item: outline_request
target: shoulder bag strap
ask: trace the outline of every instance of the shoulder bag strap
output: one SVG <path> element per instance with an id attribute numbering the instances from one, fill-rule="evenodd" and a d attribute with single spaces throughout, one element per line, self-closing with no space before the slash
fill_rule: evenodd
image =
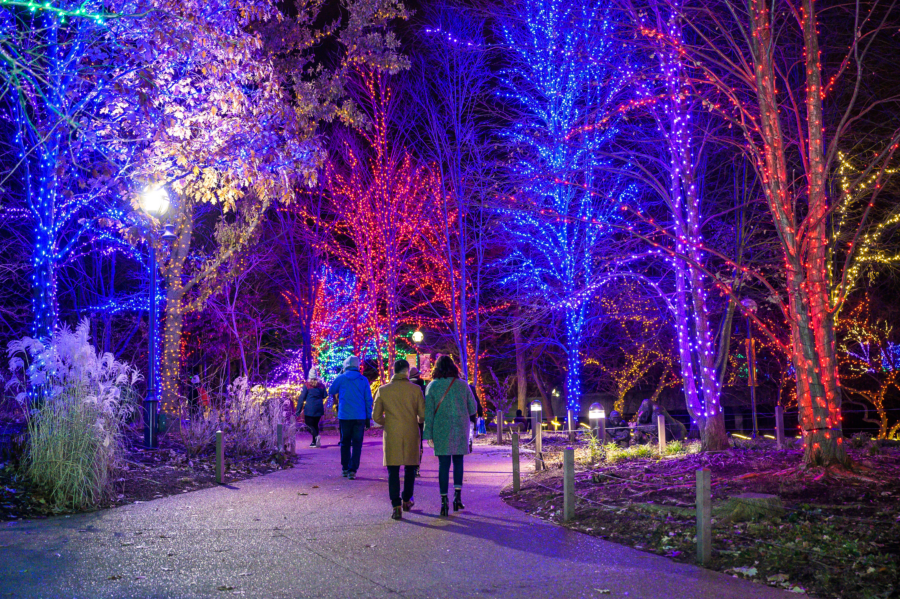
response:
<path id="1" fill-rule="evenodd" d="M 433 417 L 435 416 L 442 403 L 446 397 L 450 389 L 456 381 L 457 379 L 454 377 L 450 384 L 448 386 L 434 410 Z"/>

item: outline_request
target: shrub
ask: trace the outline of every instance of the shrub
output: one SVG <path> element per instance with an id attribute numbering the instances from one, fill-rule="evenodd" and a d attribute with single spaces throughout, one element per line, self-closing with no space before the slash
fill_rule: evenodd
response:
<path id="1" fill-rule="evenodd" d="M 275 447 L 276 439 L 276 428 L 279 423 L 283 425 L 283 435 L 286 440 L 294 437 L 294 429 L 290 415 L 290 408 L 286 408 L 286 399 L 279 394 L 270 393 L 265 387 L 258 385 L 251 388 L 246 377 L 239 377 L 229 386 L 224 419 L 227 424 L 228 438 L 236 455 L 256 455 L 260 453 L 280 449 Z"/>
<path id="2" fill-rule="evenodd" d="M 219 410 L 199 408 L 183 409 L 179 429 L 182 442 L 185 448 L 185 453 L 189 458 L 197 456 L 207 449 L 212 447 L 215 441 L 215 434 L 221 425 Z"/>
<path id="3" fill-rule="evenodd" d="M 683 443 L 679 440 L 674 440 L 667 443 L 664 450 L 665 455 L 673 455 L 685 452 L 685 447 Z"/>
<path id="4" fill-rule="evenodd" d="M 85 318 L 74 331 L 64 327 L 56 330 L 46 346 L 37 339 L 26 338 L 8 344 L 10 376 L 6 388 L 18 390 L 17 400 L 26 413 L 29 441 L 24 467 L 25 474 L 35 485 L 46 493 L 51 507 L 58 509 L 83 509 L 97 504 L 110 489 L 111 474 L 117 468 L 122 455 L 124 426 L 134 407 L 134 385 L 141 377 L 128 363 L 117 362 L 110 353 L 99 355 L 89 341 L 89 321 Z"/>

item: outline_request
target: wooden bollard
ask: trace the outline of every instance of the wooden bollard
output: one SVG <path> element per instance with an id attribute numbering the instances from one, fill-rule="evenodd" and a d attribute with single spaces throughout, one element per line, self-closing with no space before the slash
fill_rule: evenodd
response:
<path id="1" fill-rule="evenodd" d="M 776 431 L 776 440 L 777 448 L 780 450 L 784 449 L 785 445 L 784 420 L 783 407 L 779 405 L 775 407 Z"/>
<path id="2" fill-rule="evenodd" d="M 708 564 L 711 558 L 711 474 L 709 469 L 701 469 L 696 471 L 696 537 L 697 559 L 703 565 Z"/>
<path id="3" fill-rule="evenodd" d="M 519 493 L 520 489 L 520 465 L 519 442 L 519 435 L 517 432 L 513 432 L 511 436 L 512 448 L 512 465 L 513 487 L 513 493 Z"/>
<path id="4" fill-rule="evenodd" d="M 281 453 L 284 449 L 283 428 L 283 423 L 278 423 L 276 426 L 276 450 Z"/>
<path id="5" fill-rule="evenodd" d="M 503 414 L 501 410 L 497 410 L 496 413 L 497 438 L 497 443 L 502 445 L 503 437 Z"/>
<path id="6" fill-rule="evenodd" d="M 224 451 L 223 432 L 219 430 L 215 432 L 216 438 L 216 484 L 222 484 L 224 479 Z"/>
<path id="7" fill-rule="evenodd" d="M 563 452 L 564 497 L 563 521 L 569 521 L 574 518 L 575 510 L 574 473 L 574 449 L 571 447 L 566 447 Z"/>
<path id="8" fill-rule="evenodd" d="M 659 448 L 659 452 L 661 456 L 665 453 L 666 443 L 666 434 L 665 417 L 660 413 L 657 417 L 658 438 Z"/>

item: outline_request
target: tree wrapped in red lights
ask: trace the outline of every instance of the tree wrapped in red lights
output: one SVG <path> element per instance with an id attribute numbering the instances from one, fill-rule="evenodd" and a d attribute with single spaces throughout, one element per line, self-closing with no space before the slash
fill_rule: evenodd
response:
<path id="1" fill-rule="evenodd" d="M 439 240 L 431 230 L 436 217 L 434 200 L 438 195 L 438 179 L 435 173 L 417 160 L 396 138 L 401 125 L 395 88 L 389 79 L 389 74 L 375 69 L 359 69 L 353 85 L 353 95 L 361 115 L 354 132 L 340 132 L 337 155 L 325 165 L 324 183 L 330 197 L 324 223 L 317 224 L 324 233 L 320 237 L 323 250 L 340 265 L 354 274 L 357 287 L 368 295 L 358 299 L 369 302 L 371 308 L 365 311 L 370 339 L 374 340 L 376 357 L 393 361 L 396 355 L 394 343 L 409 306 L 406 300 L 415 288 L 413 278 L 420 275 L 411 268 L 422 245 Z M 380 369 L 383 377 L 387 372 L 386 363 Z M 362 351 L 362 345 L 355 342 L 354 346 Z"/>
<path id="2" fill-rule="evenodd" d="M 704 1 L 685 5 L 673 0 L 667 4 L 686 29 L 682 40 L 660 28 L 647 28 L 642 34 L 658 39 L 696 70 L 695 84 L 708 110 L 741 133 L 744 153 L 756 169 L 784 261 L 784 298 L 766 276 L 746 271 L 785 315 L 791 330 L 790 352 L 795 369 L 806 465 L 848 465 L 841 425 L 841 395 L 834 332 L 835 315 L 846 294 L 846 270 L 854 255 L 854 241 L 865 229 L 900 139 L 900 129 L 885 129 L 860 119 L 873 117 L 897 98 L 871 100 L 861 77 L 872 68 L 866 62 L 878 58 L 877 34 L 884 29 L 885 15 L 879 5 L 857 3 L 857 13 L 848 36 L 846 20 L 828 34 L 847 38 L 847 47 L 840 60 L 824 63 L 821 52 L 820 22 L 813 0 L 767 2 L 752 0 L 744 6 Z M 832 239 L 828 225 L 837 210 L 855 197 L 853 192 L 831 191 L 840 148 L 845 143 L 855 143 L 867 157 L 865 166 L 849 188 L 868 187 L 867 202 L 852 214 L 856 224 L 843 239 Z M 721 291 L 739 300 L 733 286 L 718 282 Z M 832 260 L 841 265 L 835 272 L 828 267 Z M 847 241 L 847 246 L 833 246 L 836 241 Z M 751 315 L 764 331 L 763 322 Z"/>

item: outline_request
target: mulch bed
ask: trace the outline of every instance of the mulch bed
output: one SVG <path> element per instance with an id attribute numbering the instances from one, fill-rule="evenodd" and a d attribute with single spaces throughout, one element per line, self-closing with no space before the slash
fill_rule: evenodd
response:
<path id="1" fill-rule="evenodd" d="M 684 562 L 695 563 L 695 471 L 702 467 L 711 469 L 713 508 L 713 558 L 708 567 L 736 576 L 818 597 L 867 598 L 900 598 L 900 448 L 874 445 L 850 450 L 858 470 L 854 473 L 799 468 L 803 453 L 798 449 L 777 452 L 773 444 L 762 443 L 721 453 L 685 455 L 660 459 L 632 460 L 614 465 L 576 466 L 577 507 L 574 521 L 562 524 L 576 530 Z M 549 469 L 524 480 L 518 496 L 505 489 L 502 496 L 510 505 L 541 518 L 559 522 L 562 515 L 562 470 L 553 453 L 548 456 Z M 758 493 L 778 496 L 784 504 L 782 513 L 736 522 L 728 499 L 742 493 Z"/>
<path id="2" fill-rule="evenodd" d="M 127 438 L 125 462 L 114 483 L 114 494 L 104 499 L 95 509 L 101 509 L 188 492 L 215 486 L 215 453 L 207 453 L 191 458 L 187 457 L 177 434 L 167 435 L 160 439 L 160 447 L 156 450 L 147 450 L 142 447 L 143 439 L 139 431 L 132 431 Z M 43 518 L 52 515 L 69 512 L 50 509 L 40 490 L 29 486 L 17 470 L 14 459 L 0 465 L 0 521 Z M 295 466 L 297 456 L 287 453 L 270 453 L 254 456 L 230 457 L 226 451 L 224 483 L 235 482 Z"/>

